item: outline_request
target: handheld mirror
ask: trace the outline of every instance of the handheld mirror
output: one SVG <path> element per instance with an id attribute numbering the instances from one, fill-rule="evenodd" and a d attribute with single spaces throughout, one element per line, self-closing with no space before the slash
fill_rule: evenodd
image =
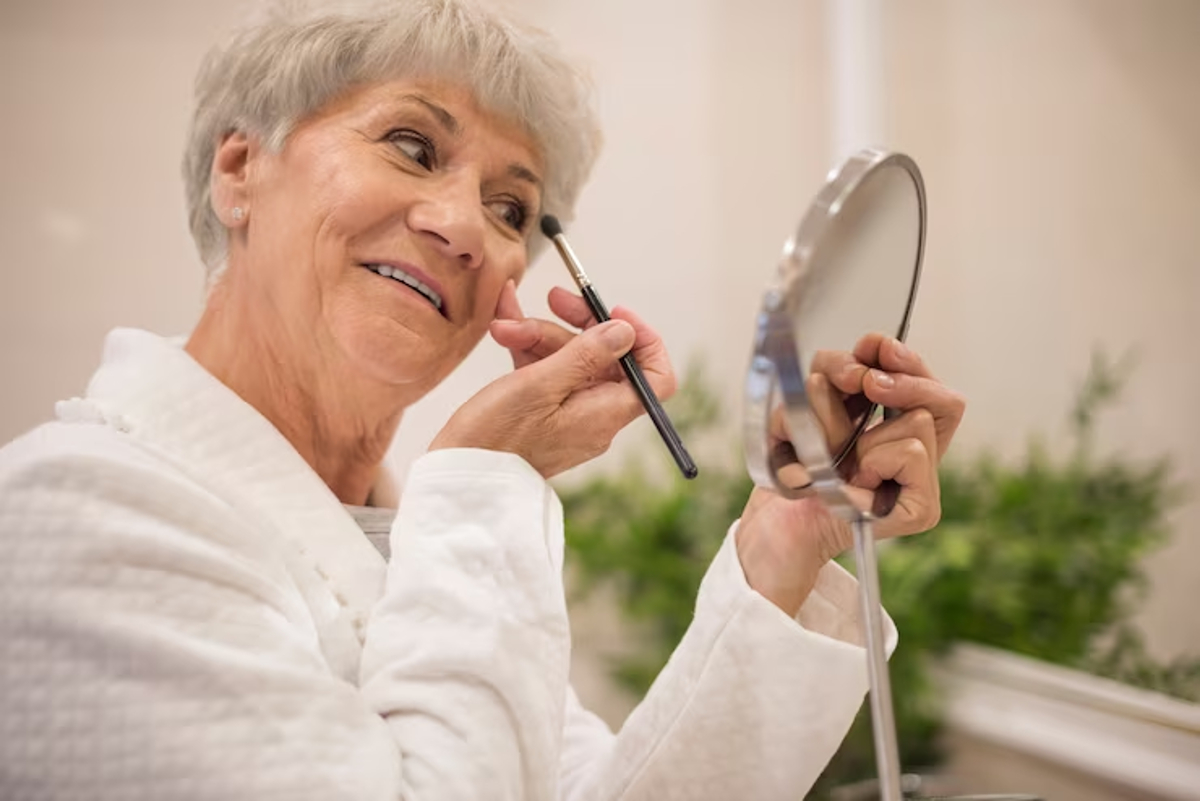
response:
<path id="1" fill-rule="evenodd" d="M 872 492 L 846 484 L 855 469 L 855 443 L 872 422 L 889 415 L 853 388 L 861 385 L 862 365 L 874 366 L 881 337 L 905 339 L 916 295 L 924 250 L 927 211 L 923 179 L 914 161 L 903 154 L 864 149 L 834 170 L 786 246 L 773 283 L 767 288 L 757 320 L 754 351 L 745 386 L 744 446 L 748 469 L 756 484 L 790 498 L 817 498 L 852 528 L 865 632 L 872 720 L 878 776 L 878 796 L 869 788 L 870 797 L 890 801 L 903 799 L 895 726 L 887 666 L 872 521 L 891 512 L 900 488 L 888 480 Z M 1030 795 L 954 796 L 997 801 L 1039 801 Z"/>
<path id="2" fill-rule="evenodd" d="M 888 481 L 865 503 L 862 490 L 852 494 L 844 480 L 853 468 L 855 442 L 881 411 L 862 394 L 838 389 L 838 370 L 853 361 L 872 363 L 868 352 L 879 334 L 903 340 L 906 335 L 919 280 L 926 231 L 926 206 L 923 179 L 915 163 L 904 154 L 863 150 L 832 173 L 784 249 L 774 282 L 767 289 L 757 321 L 754 352 L 746 383 L 744 444 L 748 469 L 755 483 L 790 498 L 817 497 L 852 527 L 866 633 L 870 697 L 881 797 L 887 801 L 900 800 L 900 771 L 886 660 L 871 521 L 890 512 L 897 488 Z"/>

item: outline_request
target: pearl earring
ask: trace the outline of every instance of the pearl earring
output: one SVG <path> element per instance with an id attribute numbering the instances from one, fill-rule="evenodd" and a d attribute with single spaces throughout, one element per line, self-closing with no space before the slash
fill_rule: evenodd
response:
<path id="1" fill-rule="evenodd" d="M 244 210 L 240 207 L 234 207 L 231 211 L 232 218 L 236 221 L 240 221 L 244 218 L 245 214 Z"/>

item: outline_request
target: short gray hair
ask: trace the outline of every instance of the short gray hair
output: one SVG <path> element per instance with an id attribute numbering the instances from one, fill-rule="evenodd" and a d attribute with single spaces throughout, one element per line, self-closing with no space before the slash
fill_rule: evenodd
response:
<path id="1" fill-rule="evenodd" d="M 204 60 L 195 83 L 195 107 L 183 164 L 190 228 L 212 282 L 224 268 L 228 233 L 211 206 L 211 169 L 217 145 L 228 134 L 237 130 L 260 137 L 268 147 L 280 150 L 296 124 L 354 86 L 398 78 L 454 80 L 468 86 L 482 107 L 522 126 L 540 149 L 544 164 L 543 212 L 571 220 L 574 203 L 598 155 L 601 141 L 589 80 L 563 56 L 557 44 L 544 32 L 509 20 L 471 0 L 392 0 L 354 9 L 311 11 L 279 8 L 259 22 L 236 33 L 225 46 L 212 49 Z M 534 233 L 535 250 L 540 248 L 540 234 Z"/>

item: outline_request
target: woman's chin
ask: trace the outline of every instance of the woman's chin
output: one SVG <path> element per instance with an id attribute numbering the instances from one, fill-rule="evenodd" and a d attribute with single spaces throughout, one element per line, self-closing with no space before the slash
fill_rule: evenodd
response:
<path id="1" fill-rule="evenodd" d="M 419 397 L 434 387 L 462 362 L 473 346 L 486 332 L 486 325 L 479 326 L 479 331 L 469 331 L 423 314 L 402 314 L 392 304 L 382 303 L 377 296 L 365 301 L 360 297 L 348 293 L 337 298 L 342 302 L 329 306 L 324 319 L 341 358 L 345 359 L 351 376 L 360 376 L 368 382 L 403 388 Z"/>
<path id="2" fill-rule="evenodd" d="M 384 327 L 385 331 L 365 329 L 358 326 L 346 336 L 338 337 L 352 372 L 370 381 L 400 388 L 405 387 L 416 393 L 423 394 L 431 389 L 453 370 L 461 360 L 450 342 L 438 341 L 424 333 L 393 325 Z"/>

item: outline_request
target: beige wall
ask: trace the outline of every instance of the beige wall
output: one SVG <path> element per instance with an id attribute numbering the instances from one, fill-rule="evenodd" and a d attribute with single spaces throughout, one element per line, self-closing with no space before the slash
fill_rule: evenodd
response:
<path id="1" fill-rule="evenodd" d="M 1200 598 L 1200 422 L 1200 353 L 1194 345 L 1200 311 L 1200 105 L 1200 5 L 1189 0 L 1073 0 L 998 2 L 944 0 L 887 4 L 888 125 L 893 145 L 912 152 L 926 172 L 932 207 L 927 270 L 912 339 L 971 401 L 961 443 L 966 453 L 985 446 L 1011 456 L 1033 431 L 1063 444 L 1067 406 L 1097 344 L 1116 356 L 1132 348 L 1140 361 L 1121 404 L 1101 419 L 1100 441 L 1108 448 L 1145 458 L 1170 453 L 1192 498 L 1173 517 L 1175 536 L 1170 546 L 1149 561 L 1153 585 L 1143 618 L 1152 648 L 1161 655 L 1200 654 L 1200 617 L 1192 612 Z"/>
<path id="2" fill-rule="evenodd" d="M 910 150 L 926 171 L 932 209 L 930 247 L 913 341 L 972 401 L 959 452 L 988 447 L 1014 454 L 1034 429 L 1060 438 L 1066 405 L 1094 343 L 1138 347 L 1143 361 L 1124 405 L 1105 419 L 1105 443 L 1146 455 L 1171 451 L 1195 497 L 1200 497 L 1199 362 L 1192 339 L 1200 309 L 1200 161 L 1189 145 L 1200 141 L 1200 5 L 1190 2 L 928 1 L 884 3 L 889 145 Z M 779 247 L 829 166 L 829 78 L 823 6 L 818 0 L 516 0 L 592 64 L 599 88 L 608 147 L 582 203 L 571 240 L 609 301 L 638 307 L 663 332 L 679 363 L 702 351 L 730 399 L 737 398 L 760 287 L 772 270 Z M 214 34 L 240 17 L 237 0 L 7 0 L 0 10 L 0 257 L 0 440 L 47 419 L 54 399 L 79 393 L 96 361 L 102 333 L 114 325 L 138 325 L 169 333 L 186 332 L 202 300 L 200 270 L 186 232 L 177 168 L 195 65 Z M 1191 613 L 1200 585 L 1200 541 L 1195 502 L 1176 517 L 1176 541 L 1152 562 L 1155 585 L 1144 620 L 1159 652 L 1200 651 L 1200 616 Z M 485 344 L 457 375 L 408 416 L 393 455 L 401 464 L 420 451 L 455 404 L 506 367 L 504 356 Z M 541 308 L 546 289 L 566 277 L 554 260 L 542 259 L 521 290 L 528 307 Z M 648 433 L 644 423 L 624 444 Z"/>

